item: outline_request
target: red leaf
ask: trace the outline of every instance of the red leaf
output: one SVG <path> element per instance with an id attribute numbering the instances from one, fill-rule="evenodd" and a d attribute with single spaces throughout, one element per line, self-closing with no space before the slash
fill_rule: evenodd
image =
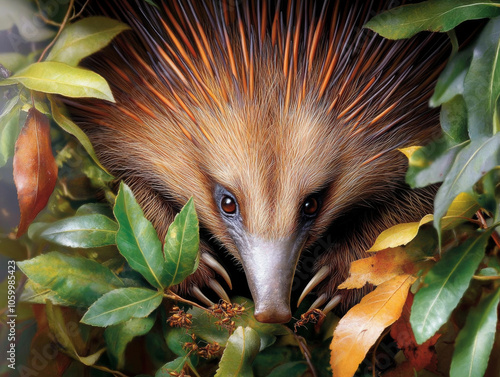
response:
<path id="1" fill-rule="evenodd" d="M 414 337 L 410 322 L 411 307 L 413 302 L 413 294 L 410 293 L 404 306 L 401 317 L 394 323 L 391 329 L 391 336 L 397 343 L 399 348 L 401 348 L 412 367 L 417 371 L 424 369 L 427 369 L 431 371 L 436 371 L 437 365 L 437 357 L 434 346 L 441 334 L 437 334 L 421 345 L 418 345 Z"/>
<path id="2" fill-rule="evenodd" d="M 14 181 L 16 186 L 21 215 L 17 236 L 18 238 L 25 233 L 31 223 L 37 215 L 46 205 L 50 196 L 54 189 L 57 179 L 58 169 L 52 152 L 50 136 L 50 126 L 47 117 L 34 108 L 30 108 L 28 116 L 16 143 L 13 163 L 14 173 Z"/>

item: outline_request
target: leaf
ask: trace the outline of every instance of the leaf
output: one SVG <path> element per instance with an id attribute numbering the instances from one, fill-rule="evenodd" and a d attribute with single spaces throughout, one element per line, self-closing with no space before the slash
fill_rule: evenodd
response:
<path id="1" fill-rule="evenodd" d="M 400 39 L 409 38 L 419 32 L 424 31 L 446 32 L 454 28 L 463 21 L 484 18 L 494 17 L 500 14 L 500 10 L 497 4 L 488 0 L 484 1 L 470 0 L 432 0 L 423 2 L 416 4 L 406 5 L 391 9 L 371 19 L 365 26 L 385 37 L 391 39 Z"/>
<path id="2" fill-rule="evenodd" d="M 467 141 L 469 137 L 467 130 L 467 108 L 463 96 L 459 95 L 442 105 L 440 116 L 440 121 L 442 129 L 451 142 L 457 144 Z"/>
<path id="3" fill-rule="evenodd" d="M 442 219 L 441 225 L 443 230 L 451 229 L 455 227 L 459 224 L 467 221 L 467 218 L 472 218 L 475 213 L 481 208 L 474 197 L 467 193 L 460 193 L 453 201 L 448 210 L 446 214 Z"/>
<path id="4" fill-rule="evenodd" d="M 144 318 L 133 318 L 125 322 L 105 328 L 104 337 L 106 341 L 107 351 L 114 364 L 116 365 L 118 369 L 122 369 L 125 362 L 125 350 L 127 346 L 135 337 L 144 335 L 148 333 L 154 325 L 155 319 L 154 317 L 148 317 Z"/>
<path id="5" fill-rule="evenodd" d="M 411 308 L 413 303 L 413 296 L 410 292 L 408 296 L 403 309 L 402 315 L 391 327 L 390 335 L 397 343 L 399 348 L 403 350 L 405 356 L 415 370 L 418 371 L 425 369 L 432 371 L 436 371 L 438 360 L 436 350 L 433 348 L 442 334 L 437 334 L 421 345 L 417 345 L 411 326 L 410 321 Z"/>
<path id="6" fill-rule="evenodd" d="M 46 304 L 46 301 L 50 301 L 52 303 L 56 305 L 63 306 L 73 306 L 74 303 L 63 299 L 55 292 L 36 283 L 32 280 L 28 279 L 25 285 L 20 298 L 22 302 L 26 302 L 36 304 Z"/>
<path id="7" fill-rule="evenodd" d="M 410 159 L 413 154 L 413 153 L 422 148 L 422 146 L 410 146 L 412 147 L 402 148 L 397 149 L 402 153 L 409 159 Z"/>
<path id="8" fill-rule="evenodd" d="M 147 316 L 162 303 L 162 292 L 140 288 L 119 288 L 105 294 L 94 303 L 85 314 L 81 321 L 86 324 L 104 327 L 120 323 L 128 320 L 134 317 L 141 318 Z"/>
<path id="9" fill-rule="evenodd" d="M 65 27 L 45 60 L 50 61 L 55 61 L 65 63 L 72 66 L 76 66 L 82 59 L 102 49 L 106 46 L 122 31 L 130 29 L 127 25 L 116 20 L 100 16 L 94 16 L 85 18 Z"/>
<path id="10" fill-rule="evenodd" d="M 15 72 L 20 69 L 26 66 L 27 64 L 27 57 L 19 53 L 11 52 L 0 53 L 0 64 L 1 64 L 11 72 Z M 1 25 L 0 28 L 1 30 Z"/>
<path id="11" fill-rule="evenodd" d="M 436 84 L 435 90 L 429 102 L 430 107 L 437 107 L 452 100 L 455 96 L 464 94 L 464 81 L 472 59 L 473 52 L 473 48 L 470 47 L 457 53 L 447 64 L 441 73 Z"/>
<path id="12" fill-rule="evenodd" d="M 50 135 L 50 126 L 47 117 L 42 114 L 33 108 L 28 112 L 28 116 L 19 136 L 16 143 L 13 165 L 14 167 L 14 181 L 16 186 L 20 209 L 21 217 L 17 234 L 18 237 L 25 233 L 29 225 L 37 215 L 45 206 L 56 185 L 58 170 L 52 151 Z"/>
<path id="13" fill-rule="evenodd" d="M 418 222 L 405 223 L 396 225 L 382 232 L 377 238 L 373 246 L 367 252 L 373 252 L 389 248 L 393 248 L 398 246 L 405 245 L 415 238 L 421 226 L 430 222 L 433 220 L 433 215 L 430 214 L 425 216 Z"/>
<path id="14" fill-rule="evenodd" d="M 467 105 L 468 112 L 469 134 L 472 140 L 493 135 L 493 124 L 497 101 L 500 95 L 500 36 L 498 30 L 500 30 L 500 18 L 490 20 L 481 33 L 474 46 L 474 52 L 472 61 L 464 83 L 464 98 Z"/>
<path id="15" fill-rule="evenodd" d="M 375 285 L 379 285 L 400 275 L 405 275 L 417 273 L 418 269 L 412 257 L 402 248 L 380 250 L 376 255 L 355 261 L 351 263 L 350 271 L 350 275 L 348 279 L 338 286 L 338 289 L 347 289 L 362 288 L 368 283 Z"/>
<path id="16" fill-rule="evenodd" d="M 446 212 L 451 203 L 460 193 L 465 192 L 472 194 L 472 185 L 491 170 L 500 164 L 500 133 L 490 138 L 483 138 L 473 141 L 459 152 L 443 183 L 437 192 L 434 203 L 434 225 L 436 229 L 440 229 L 441 218 Z"/>
<path id="17" fill-rule="evenodd" d="M 309 370 L 307 363 L 303 361 L 298 361 L 294 362 L 289 362 L 281 365 L 273 369 L 271 373 L 266 377 L 299 377 L 303 376 L 305 372 Z"/>
<path id="18" fill-rule="evenodd" d="M 54 120 L 63 130 L 76 137 L 96 164 L 106 173 L 111 176 L 109 172 L 104 168 L 98 159 L 94 149 L 87 135 L 72 121 L 65 115 L 65 108 L 59 105 L 56 99 L 52 96 L 48 96 L 51 104 L 51 112 Z"/>
<path id="19" fill-rule="evenodd" d="M 161 281 L 165 287 L 169 287 L 177 284 L 181 282 L 196 270 L 198 263 L 199 237 L 199 227 L 193 199 L 192 197 L 180 212 L 176 216 L 172 224 L 169 226 L 164 245 L 165 265 L 161 277 Z"/>
<path id="20" fill-rule="evenodd" d="M 497 286 L 496 292 L 484 297 L 476 307 L 471 308 L 464 327 L 460 332 L 456 340 L 455 347 L 450 370 L 450 375 L 456 377 L 468 377 L 483 376 L 487 368 L 490 355 L 494 342 L 497 324 L 497 311 L 500 300 L 500 290 Z"/>
<path id="21" fill-rule="evenodd" d="M 377 287 L 374 291 L 363 297 L 360 303 L 352 308 L 340 321 L 335 330 L 333 339 L 330 346 L 331 354 L 330 364 L 335 377 L 352 377 L 368 351 L 377 340 L 387 326 L 391 325 L 400 316 L 410 288 L 416 278 L 410 275 L 399 275 Z"/>
<path id="22" fill-rule="evenodd" d="M 228 377 L 232 376 L 237 377 L 245 377 L 253 376 L 252 364 L 260 348 L 260 339 L 257 333 L 252 328 L 248 327 L 244 328 L 239 326 L 230 337 L 227 344 L 221 359 L 215 377 Z"/>
<path id="23" fill-rule="evenodd" d="M 5 80 L 0 81 L 0 86 L 20 83 L 29 89 L 45 93 L 58 94 L 68 97 L 88 97 L 102 99 L 115 103 L 110 87 L 104 78 L 97 74 L 89 70 L 75 67 L 62 63 L 56 62 L 39 62 L 34 63 Z"/>
<path id="24" fill-rule="evenodd" d="M 424 285 L 415 296 L 410 321 L 418 344 L 422 344 L 432 336 L 447 321 L 468 287 L 476 269 L 483 258 L 486 245 L 491 234 L 490 230 L 475 238 L 470 238 L 455 248 L 445 253 L 442 258 L 427 274 L 424 281 Z"/>
<path id="25" fill-rule="evenodd" d="M 22 270 L 27 277 L 40 286 L 51 290 L 57 293 L 63 300 L 71 302 L 73 306 L 88 307 L 101 296 L 105 293 L 123 286 L 122 281 L 107 268 L 99 263 L 88 259 L 62 254 L 58 252 L 51 252 L 39 256 L 32 259 L 17 263 L 18 267 Z"/>
<path id="26" fill-rule="evenodd" d="M 95 215 L 76 216 L 57 221 L 53 223 L 41 232 L 40 237 L 46 240 L 59 245 L 75 248 L 90 248 L 106 246 L 115 244 L 116 231 L 118 230 L 118 225 L 113 221 L 104 215 L 94 214 Z"/>
<path id="27" fill-rule="evenodd" d="M 172 372 L 181 372 L 188 359 L 187 355 L 182 357 L 179 357 L 169 362 L 164 365 L 156 372 L 155 377 L 170 377 L 173 375 L 169 373 Z"/>
<path id="28" fill-rule="evenodd" d="M 289 333 L 284 325 L 278 324 L 262 323 L 257 321 L 254 316 L 254 312 L 255 306 L 251 299 L 240 297 L 235 297 L 231 299 L 233 303 L 238 303 L 244 306 L 245 310 L 243 314 L 233 318 L 236 326 L 249 327 L 258 333 L 261 340 L 261 351 L 275 342 L 277 335 L 285 335 Z M 216 342 L 224 347 L 229 337 L 228 331 L 215 324 L 217 317 L 207 315 L 206 311 L 194 307 L 189 309 L 189 313 L 193 315 L 192 322 L 192 331 L 199 337 L 208 342 Z"/>
<path id="29" fill-rule="evenodd" d="M 443 181 L 455 160 L 457 154 L 466 146 L 468 142 L 463 143 L 450 146 L 446 139 L 442 139 L 435 142 L 432 142 L 426 146 L 414 152 L 409 159 L 409 167 L 406 176 L 406 181 L 412 188 L 423 187 Z"/>
<path id="30" fill-rule="evenodd" d="M 0 117 L 0 167 L 4 166 L 10 158 L 14 155 L 15 149 L 15 144 L 20 131 L 20 105 L 17 104 L 17 98 L 10 101 L 2 115 Z"/>
<path id="31" fill-rule="evenodd" d="M 163 272 L 164 260 L 161 249 L 161 243 L 153 226 L 144 216 L 143 212 L 139 205 L 136 201 L 130 188 L 121 181 L 119 191 L 115 202 L 114 213 L 119 225 L 116 240 L 119 251 L 124 256 L 131 267 L 143 275 L 149 283 L 158 288 L 164 289 L 160 279 Z"/>
<path id="32" fill-rule="evenodd" d="M 65 351 L 68 354 L 73 358 L 88 366 L 94 365 L 105 350 L 105 347 L 93 354 L 88 356 L 80 356 L 74 344 L 72 339 L 77 338 L 82 343 L 78 329 L 72 328 L 71 330 L 67 328 L 67 325 L 60 307 L 54 307 L 52 303 L 48 301 L 45 308 L 49 327 L 51 331 L 58 343 Z M 71 331 L 71 334 L 68 332 Z"/>

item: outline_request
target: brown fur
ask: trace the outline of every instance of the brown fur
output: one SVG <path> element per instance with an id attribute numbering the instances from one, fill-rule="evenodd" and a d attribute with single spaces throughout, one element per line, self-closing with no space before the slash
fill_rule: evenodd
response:
<path id="1" fill-rule="evenodd" d="M 325 190 L 324 205 L 309 234 L 306 246 L 311 246 L 321 236 L 329 235 L 333 242 L 317 261 L 317 266 L 330 265 L 331 277 L 322 289 L 333 295 L 339 282 L 347 276 L 349 261 L 362 256 L 380 231 L 399 222 L 416 220 L 431 210 L 431 194 L 427 191 L 410 191 L 404 182 L 406 159 L 396 148 L 425 144 L 436 135 L 439 128 L 437 114 L 426 107 L 436 75 L 439 48 L 433 40 L 387 41 L 360 27 L 380 8 L 379 4 L 334 1 L 322 10 L 322 2 L 298 2 L 276 5 L 260 1 L 247 1 L 234 3 L 202 2 L 174 2 L 163 3 L 162 12 L 143 4 L 148 21 L 144 21 L 138 10 L 122 2 L 113 3 L 120 17 L 131 24 L 134 30 L 126 32 L 103 53 L 86 63 L 111 82 L 116 104 L 94 101 L 68 101 L 74 118 L 89 135 L 103 163 L 111 172 L 131 185 L 146 213 L 162 238 L 176 211 L 193 195 L 201 225 L 237 259 L 238 253 L 213 199 L 213 188 L 217 182 L 230 190 L 238 200 L 246 230 L 262 239 L 279 239 L 293 232 L 298 225 L 300 209 L 305 198 L 312 193 Z M 190 282 L 202 285 L 210 271 L 203 267 Z"/>

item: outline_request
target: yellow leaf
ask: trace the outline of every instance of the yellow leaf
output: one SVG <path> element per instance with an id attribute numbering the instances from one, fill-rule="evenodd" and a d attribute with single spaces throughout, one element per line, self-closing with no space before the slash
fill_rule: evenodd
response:
<path id="1" fill-rule="evenodd" d="M 441 224 L 442 230 L 450 229 L 461 223 L 466 221 L 466 218 L 471 218 L 480 207 L 476 200 L 469 194 L 464 192 L 458 195 L 452 203 L 449 208 L 445 216 L 442 220 Z"/>
<path id="2" fill-rule="evenodd" d="M 342 289 L 347 289 L 362 288 L 367 282 L 375 285 L 379 285 L 399 275 L 404 275 L 416 273 L 416 268 L 413 259 L 401 248 L 389 248 L 380 251 L 374 256 L 358 260 L 351 263 L 350 272 L 350 277 L 337 288 Z"/>
<path id="3" fill-rule="evenodd" d="M 397 149 L 401 152 L 409 159 L 410 159 L 414 152 L 423 147 L 420 146 L 412 146 L 410 147 Z"/>
<path id="4" fill-rule="evenodd" d="M 360 303 L 352 308 L 340 321 L 336 328 L 332 342 L 330 346 L 331 354 L 330 364 L 335 377 L 352 377 L 369 350 L 379 337 L 386 327 L 395 322 L 400 316 L 410 288 L 416 278 L 411 275 L 399 275 L 377 287 L 374 291 L 365 296 Z"/>
<path id="5" fill-rule="evenodd" d="M 405 245 L 414 239 L 417 234 L 420 227 L 421 226 L 432 221 L 434 216 L 431 213 L 425 216 L 418 222 L 405 223 L 396 225 L 384 231 L 379 235 L 374 244 L 367 252 L 373 252 L 389 248 Z"/>

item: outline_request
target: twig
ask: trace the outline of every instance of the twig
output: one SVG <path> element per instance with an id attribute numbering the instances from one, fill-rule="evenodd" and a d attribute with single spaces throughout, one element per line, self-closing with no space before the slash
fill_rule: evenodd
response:
<path id="1" fill-rule="evenodd" d="M 167 293 L 164 293 L 164 297 L 167 298 L 178 301 L 180 301 L 198 308 L 208 312 L 210 310 L 192 301 L 186 299 L 169 290 Z"/>
<path id="2" fill-rule="evenodd" d="M 311 360 L 311 357 L 310 352 L 305 343 L 303 338 L 299 336 L 294 332 L 291 329 L 287 328 L 287 329 L 291 335 L 292 334 L 297 342 L 298 345 L 304 357 L 305 358 L 310 370 L 313 377 L 318 377 L 317 373 Z"/>
<path id="3" fill-rule="evenodd" d="M 481 226 L 483 229 L 487 229 L 489 227 L 488 226 L 484 217 L 481 211 L 479 209 L 476 213 L 476 215 L 478 218 L 481 224 Z M 500 237 L 496 231 L 494 229 L 491 236 L 495 243 L 498 248 L 500 248 Z"/>
<path id="4" fill-rule="evenodd" d="M 37 15 L 41 20 L 47 24 L 60 27 L 61 25 L 61 24 L 49 19 L 45 17 L 41 8 L 39 0 L 36 0 L 36 2 L 38 9 L 39 13 Z"/>
<path id="5" fill-rule="evenodd" d="M 60 26 L 58 31 L 56 35 L 50 43 L 46 47 L 43 51 L 39 59 L 38 58 L 38 62 L 42 61 L 42 60 L 47 52 L 54 44 L 62 32 L 69 19 L 74 4 L 74 0 L 70 0 L 69 6 L 63 21 Z"/>

